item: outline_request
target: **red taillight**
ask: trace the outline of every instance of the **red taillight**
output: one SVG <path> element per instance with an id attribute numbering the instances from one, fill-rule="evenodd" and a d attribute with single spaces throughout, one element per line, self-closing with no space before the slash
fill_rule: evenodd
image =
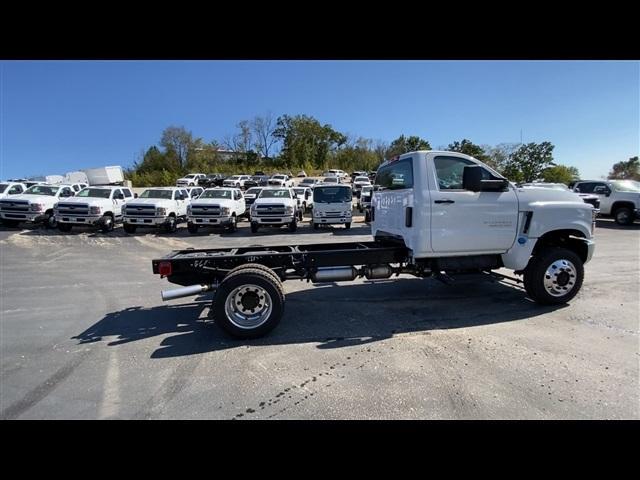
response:
<path id="1" fill-rule="evenodd" d="M 160 275 L 167 276 L 171 275 L 172 273 L 172 266 L 171 262 L 160 262 L 158 265 L 158 270 Z"/>

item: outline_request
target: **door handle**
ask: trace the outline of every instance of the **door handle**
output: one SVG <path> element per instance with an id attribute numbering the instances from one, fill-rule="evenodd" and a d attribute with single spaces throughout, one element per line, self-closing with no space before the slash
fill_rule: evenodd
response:
<path id="1" fill-rule="evenodd" d="M 439 204 L 452 204 L 456 202 L 453 200 L 435 200 L 434 203 Z"/>

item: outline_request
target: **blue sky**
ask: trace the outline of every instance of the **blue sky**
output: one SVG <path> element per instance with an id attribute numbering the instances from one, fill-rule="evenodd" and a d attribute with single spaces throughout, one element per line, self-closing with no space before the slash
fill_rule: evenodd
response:
<path id="1" fill-rule="evenodd" d="M 147 147 L 158 143 L 163 129 L 171 125 L 183 126 L 208 142 L 232 133 L 237 122 L 266 112 L 311 115 L 345 133 L 389 141 L 402 134 L 425 137 L 436 148 L 466 137 L 479 145 L 520 141 L 521 129 L 524 143 L 550 141 L 556 146 L 554 156 L 557 162 L 578 167 L 583 179 L 606 175 L 612 164 L 640 153 L 640 61 L 213 61 L 1 61 L 0 66 L 0 178 L 47 174 L 60 174 L 77 169 L 118 164 L 129 167 Z"/>

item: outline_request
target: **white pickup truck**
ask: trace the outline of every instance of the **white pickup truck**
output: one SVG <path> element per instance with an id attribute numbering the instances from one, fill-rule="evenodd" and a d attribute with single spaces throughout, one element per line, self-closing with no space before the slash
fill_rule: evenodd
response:
<path id="1" fill-rule="evenodd" d="M 278 187 L 291 188 L 295 185 L 293 181 L 288 175 L 282 174 L 276 174 L 268 179 L 267 185 L 273 187 Z"/>
<path id="2" fill-rule="evenodd" d="M 96 226 L 104 233 L 114 230 L 115 223 L 120 223 L 122 219 L 122 209 L 125 203 L 133 199 L 133 195 L 130 189 L 125 187 L 105 187 L 88 187 L 83 189 L 71 198 L 59 201 L 54 210 L 54 214 L 57 220 L 59 230 L 63 232 L 70 232 L 73 226 Z"/>
<path id="3" fill-rule="evenodd" d="M 246 210 L 245 202 L 241 190 L 236 188 L 223 188 L 217 187 L 207 189 L 187 207 L 188 225 L 188 231 L 193 234 L 197 233 L 200 227 L 208 226 L 211 227 L 227 227 L 230 232 L 236 232 L 238 219 L 245 214 Z"/>
<path id="4" fill-rule="evenodd" d="M 223 187 L 229 187 L 244 188 L 246 181 L 252 178 L 248 175 L 235 175 L 225 179 L 223 182 Z"/>
<path id="5" fill-rule="evenodd" d="M 372 199 L 372 227 L 373 241 L 367 242 L 256 246 L 175 251 L 152 261 L 153 272 L 183 287 L 163 292 L 162 297 L 167 300 L 195 295 L 215 289 L 211 310 L 216 324 L 232 335 L 241 338 L 252 338 L 265 335 L 279 323 L 284 311 L 285 297 L 282 282 L 294 279 L 327 282 L 351 281 L 363 277 L 370 280 L 396 278 L 400 275 L 410 275 L 420 278 L 431 277 L 450 284 L 450 276 L 474 273 L 523 283 L 528 296 L 538 304 L 554 305 L 567 303 L 580 291 L 584 276 L 584 264 L 591 260 L 595 247 L 593 236 L 595 221 L 594 208 L 572 192 L 551 189 L 519 188 L 479 161 L 462 153 L 443 151 L 417 151 L 407 153 L 383 163 L 377 171 L 376 183 L 379 187 Z M 509 277 L 495 271 L 502 268 L 512 269 L 517 277 Z"/>
<path id="6" fill-rule="evenodd" d="M 176 186 L 181 187 L 191 187 L 198 186 L 200 180 L 204 180 L 206 178 L 206 174 L 198 173 L 192 173 L 176 180 Z"/>
<path id="7" fill-rule="evenodd" d="M 127 203 L 123 209 L 123 227 L 126 233 L 135 233 L 137 227 L 163 227 L 166 232 L 170 233 L 176 231 L 178 223 L 185 221 L 187 216 L 187 207 L 190 203 L 188 191 L 184 188 L 172 187 L 154 187 L 146 190 L 135 199 Z"/>
<path id="8" fill-rule="evenodd" d="M 635 219 L 640 219 L 640 182 L 629 180 L 608 180 L 606 181 L 579 181 L 574 186 L 574 192 L 581 194 L 594 194 L 598 196 L 600 201 L 600 215 L 612 215 L 618 225 L 631 225 Z"/>
<path id="9" fill-rule="evenodd" d="M 252 233 L 256 233 L 261 226 L 280 226 L 287 225 L 291 232 L 296 231 L 299 215 L 297 203 L 297 198 L 293 189 L 287 188 L 264 187 L 250 208 L 250 213 L 251 229 Z"/>
<path id="10" fill-rule="evenodd" d="M 293 190 L 295 194 L 298 201 L 298 207 L 300 211 L 300 218 L 302 221 L 302 214 L 312 209 L 313 205 L 313 189 L 308 187 L 301 186 L 297 187 L 294 187 Z"/>
<path id="11" fill-rule="evenodd" d="M 4 225 L 10 227 L 18 226 L 21 222 L 28 223 L 42 223 L 48 228 L 55 228 L 57 224 L 54 209 L 59 200 L 75 196 L 71 185 L 60 185 L 36 184 L 27 189 L 23 194 L 11 196 L 10 198 L 0 200 L 0 217 Z"/>

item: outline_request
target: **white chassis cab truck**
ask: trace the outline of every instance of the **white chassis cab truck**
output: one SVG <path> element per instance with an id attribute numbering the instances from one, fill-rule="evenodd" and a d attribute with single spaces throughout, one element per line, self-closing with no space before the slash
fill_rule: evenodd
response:
<path id="1" fill-rule="evenodd" d="M 261 190 L 259 195 L 250 207 L 250 215 L 251 229 L 252 233 L 256 233 L 261 226 L 274 226 L 278 227 L 286 225 L 291 232 L 296 231 L 299 217 L 297 199 L 294 191 L 290 188 L 266 187 Z"/>
<path id="2" fill-rule="evenodd" d="M 591 259 L 595 246 L 593 239 L 594 208 L 571 192 L 548 189 L 519 189 L 480 161 L 461 153 L 442 151 L 415 151 L 384 162 L 377 171 L 376 183 L 379 187 L 372 199 L 372 241 L 366 242 L 177 250 L 152 261 L 153 272 L 183 287 L 162 292 L 164 300 L 196 295 L 209 291 L 215 291 L 211 311 L 216 324 L 232 335 L 241 338 L 258 337 L 271 331 L 278 323 L 283 313 L 285 298 L 282 282 L 293 279 L 321 282 L 352 281 L 359 277 L 370 279 L 387 279 L 404 273 L 418 277 L 433 277 L 449 284 L 450 275 L 484 273 L 522 283 L 529 297 L 541 305 L 566 304 L 580 291 L 584 274 L 583 265 Z M 516 276 L 508 277 L 494 271 L 501 268 L 511 269 Z"/>
<path id="3" fill-rule="evenodd" d="M 186 221 L 187 215 L 187 207 L 190 203 L 188 191 L 184 188 L 172 187 L 151 187 L 141 193 L 138 198 L 127 203 L 124 208 L 123 215 L 123 227 L 126 233 L 135 233 L 137 227 L 151 227 L 162 228 L 169 233 L 176 231 L 178 223 Z"/>
<path id="4" fill-rule="evenodd" d="M 58 229 L 63 232 L 70 232 L 73 226 L 90 226 L 97 227 L 104 233 L 112 231 L 117 223 L 122 223 L 122 209 L 125 203 L 133 199 L 133 194 L 129 188 L 123 187 L 96 186 L 84 188 L 73 197 L 65 200 L 60 200 L 54 210 L 58 225 Z"/>
<path id="5" fill-rule="evenodd" d="M 316 186 L 313 190 L 313 204 L 311 224 L 313 229 L 318 229 L 320 225 L 331 224 L 343 224 L 347 230 L 351 227 L 352 217 L 352 190 L 350 185 L 343 184 L 325 185 Z"/>
<path id="6" fill-rule="evenodd" d="M 239 188 L 226 188 L 216 187 L 207 189 L 187 207 L 188 225 L 188 231 L 193 234 L 197 233 L 200 227 L 227 227 L 230 232 L 235 232 L 237 229 L 237 224 L 240 217 L 245 215 L 246 209 L 245 201 Z"/>
<path id="7" fill-rule="evenodd" d="M 55 207 L 58 201 L 74 196 L 74 192 L 71 185 L 60 185 L 36 184 L 27 189 L 23 194 L 11 196 L 10 198 L 0 200 L 0 217 L 4 225 L 8 227 L 15 227 L 22 223 L 42 223 L 48 228 L 56 228 L 57 222 L 54 212 Z"/>

